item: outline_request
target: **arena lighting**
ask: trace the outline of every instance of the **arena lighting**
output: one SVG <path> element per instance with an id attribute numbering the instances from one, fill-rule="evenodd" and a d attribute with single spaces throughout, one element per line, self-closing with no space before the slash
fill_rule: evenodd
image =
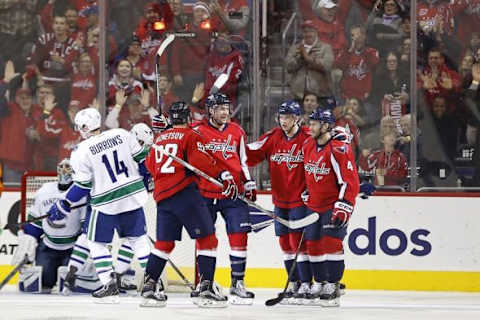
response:
<path id="1" fill-rule="evenodd" d="M 153 23 L 153 29 L 156 31 L 162 31 L 166 29 L 166 26 L 164 22 L 162 21 L 157 21 Z"/>
<path id="2" fill-rule="evenodd" d="M 203 20 L 200 24 L 200 28 L 204 30 L 211 30 L 212 28 L 210 21 L 211 20 L 205 19 L 207 20 Z"/>

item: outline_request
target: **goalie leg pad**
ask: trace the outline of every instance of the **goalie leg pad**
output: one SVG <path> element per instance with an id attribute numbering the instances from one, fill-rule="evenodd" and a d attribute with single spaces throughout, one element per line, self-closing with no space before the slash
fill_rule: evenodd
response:
<path id="1" fill-rule="evenodd" d="M 42 272 L 43 268 L 40 266 L 33 266 L 35 267 L 30 267 L 22 269 L 19 276 L 19 289 L 21 292 L 32 293 L 42 293 Z"/>

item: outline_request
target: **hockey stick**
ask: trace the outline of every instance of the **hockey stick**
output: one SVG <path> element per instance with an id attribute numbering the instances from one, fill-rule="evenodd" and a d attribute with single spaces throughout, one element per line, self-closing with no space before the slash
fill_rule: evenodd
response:
<path id="1" fill-rule="evenodd" d="M 193 292 L 195 289 L 195 285 L 190 282 L 175 264 L 168 258 L 167 260 L 174 270 L 179 276 L 187 287 L 191 289 Z M 148 237 L 149 239 L 152 244 L 154 244 L 155 243 L 153 239 L 149 236 Z"/>
<path id="2" fill-rule="evenodd" d="M 274 220 L 272 219 L 270 219 L 256 224 L 252 224 L 251 227 L 251 228 L 254 232 L 258 232 L 259 230 L 267 227 L 274 223 Z"/>
<path id="3" fill-rule="evenodd" d="M 33 223 L 44 219 L 48 217 L 49 215 L 50 214 L 46 214 L 38 217 L 33 218 L 29 220 L 24 221 L 16 224 L 8 224 L 2 229 L 10 229 L 11 227 L 16 228 L 18 228 L 30 223 Z M 83 207 L 87 205 L 87 203 L 85 203 L 83 204 L 71 207 L 70 210 L 77 209 Z M 49 224 L 54 228 L 61 228 L 65 227 L 65 225 L 61 225 Z"/>
<path id="4" fill-rule="evenodd" d="M 209 92 L 209 96 L 211 94 L 217 93 L 225 84 L 228 80 L 228 74 L 225 73 L 221 73 L 215 81 Z"/>
<path id="5" fill-rule="evenodd" d="M 164 52 L 167 47 L 173 42 L 175 38 L 175 34 L 169 34 L 164 40 L 159 47 L 156 54 L 155 70 L 156 80 L 156 88 L 157 102 L 157 106 L 161 108 L 162 103 L 161 101 L 160 86 L 159 88 L 160 78 L 160 72 L 159 67 L 160 59 Z"/>
<path id="6" fill-rule="evenodd" d="M 29 262 L 28 260 L 28 256 L 26 254 L 24 258 L 13 270 L 12 270 L 0 284 L 0 291 L 9 281 L 23 266 Z"/>
<path id="7" fill-rule="evenodd" d="M 294 260 L 291 267 L 290 268 L 287 279 L 286 284 L 283 291 L 275 298 L 270 299 L 266 301 L 265 300 L 265 305 L 268 306 L 273 306 L 277 304 L 282 301 L 285 296 L 289 284 L 297 265 L 297 260 L 300 250 L 301 246 L 302 246 L 305 233 L 305 228 L 302 232 L 299 244 L 295 254 Z"/>
<path id="8" fill-rule="evenodd" d="M 274 212 L 265 209 L 249 199 L 239 195 L 238 198 L 245 202 L 249 205 L 257 209 L 270 217 L 275 220 L 291 229 L 297 229 L 302 228 L 315 222 L 319 219 L 319 215 L 315 212 L 303 218 L 298 220 L 294 220 L 290 221 L 277 216 Z M 185 161 L 161 148 L 160 148 L 155 145 L 153 145 L 154 148 L 182 165 L 196 174 L 204 178 L 219 187 L 223 188 L 223 184 L 217 180 Z"/>

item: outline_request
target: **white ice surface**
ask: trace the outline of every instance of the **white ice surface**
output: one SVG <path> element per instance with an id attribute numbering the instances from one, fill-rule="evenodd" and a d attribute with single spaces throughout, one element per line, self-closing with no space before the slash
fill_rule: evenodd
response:
<path id="1" fill-rule="evenodd" d="M 267 308 L 264 304 L 265 300 L 275 297 L 279 290 L 261 289 L 255 289 L 256 297 L 254 306 L 230 306 L 225 309 L 200 309 L 192 304 L 187 294 L 169 294 L 167 308 L 142 308 L 138 306 L 140 298 L 136 297 L 121 297 L 121 303 L 116 305 L 106 305 L 94 303 L 93 298 L 87 295 L 79 295 L 67 297 L 54 294 L 50 295 L 37 295 L 19 294 L 14 286 L 6 286 L 0 293 L 0 320 L 24 319 L 47 320 L 82 320 L 89 319 L 108 320 L 112 319 L 159 320 L 179 320 L 188 319 L 197 320 L 236 319 L 240 320 L 255 319 L 293 320 L 300 319 L 311 319 L 360 320 L 364 319 L 383 320 L 415 320 L 419 319 L 448 320 L 480 320 L 480 294 L 459 293 L 371 291 L 347 290 L 347 294 L 341 298 L 341 308 L 325 308 L 309 306 L 287 306 L 279 305 Z"/>

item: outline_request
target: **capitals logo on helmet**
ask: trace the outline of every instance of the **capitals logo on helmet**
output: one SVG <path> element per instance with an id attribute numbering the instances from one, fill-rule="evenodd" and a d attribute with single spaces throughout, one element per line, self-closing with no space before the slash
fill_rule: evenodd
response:
<path id="1" fill-rule="evenodd" d="M 205 106 L 209 109 L 211 108 L 215 108 L 222 105 L 226 105 L 231 106 L 231 102 L 227 95 L 226 95 L 222 93 L 215 93 L 208 96 L 205 102 Z"/>
<path id="2" fill-rule="evenodd" d="M 76 130 L 80 132 L 82 138 L 86 139 L 90 137 L 92 132 L 101 128 L 101 116 L 98 110 L 94 108 L 87 108 L 79 111 L 75 116 L 74 123 L 75 121 Z"/>
<path id="3" fill-rule="evenodd" d="M 181 124 L 187 124 L 190 118 L 190 109 L 188 105 L 184 102 L 182 101 L 178 101 L 173 103 L 172 103 L 169 110 L 169 118 L 170 122 L 172 125 Z"/>
<path id="4" fill-rule="evenodd" d="M 298 102 L 291 100 L 292 101 L 287 101 L 282 103 L 278 108 L 278 114 L 290 114 L 300 116 L 301 114 L 301 108 Z"/>
<path id="5" fill-rule="evenodd" d="M 310 120 L 314 120 L 333 125 L 336 121 L 334 116 L 332 112 L 329 110 L 324 110 L 320 108 L 318 108 L 310 114 L 309 118 Z"/>

